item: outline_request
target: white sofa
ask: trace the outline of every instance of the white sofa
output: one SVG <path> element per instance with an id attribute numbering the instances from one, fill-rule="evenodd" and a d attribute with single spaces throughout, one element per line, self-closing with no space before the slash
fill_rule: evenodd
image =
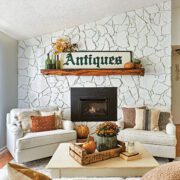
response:
<path id="1" fill-rule="evenodd" d="M 17 126 L 14 122 L 17 120 L 15 118 L 20 112 L 32 110 L 30 109 L 12 109 L 10 113 L 7 114 L 7 119 L 6 123 L 7 131 L 7 147 L 10 152 L 14 158 L 16 162 L 21 163 L 22 163 L 43 158 L 52 156 L 55 151 L 59 145 L 60 143 L 67 142 L 75 142 L 76 140 L 76 131 L 72 130 L 56 129 L 58 130 L 40 132 L 32 133 L 26 133 L 24 134 L 21 128 Z M 57 106 L 52 108 L 50 108 L 42 109 L 48 111 L 53 110 L 57 110 Z"/>
<path id="2" fill-rule="evenodd" d="M 138 141 L 142 143 L 153 156 L 160 157 L 169 158 L 170 161 L 174 159 L 176 156 L 176 142 L 177 144 L 176 135 L 176 129 L 175 125 L 171 122 L 162 122 L 168 124 L 164 124 L 164 128 L 165 126 L 166 128 L 159 131 L 153 131 L 141 130 L 137 130 L 133 128 L 128 128 L 124 129 L 124 121 L 119 121 L 120 129 L 121 129 L 118 135 L 118 140 L 122 140 L 126 142 L 131 141 Z"/>

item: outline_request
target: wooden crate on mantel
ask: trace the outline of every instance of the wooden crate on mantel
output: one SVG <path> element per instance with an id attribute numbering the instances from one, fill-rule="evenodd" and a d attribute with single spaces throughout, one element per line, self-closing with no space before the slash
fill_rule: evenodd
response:
<path id="1" fill-rule="evenodd" d="M 98 152 L 96 151 L 95 153 L 91 154 L 87 154 L 85 150 L 85 149 L 82 148 L 82 143 L 81 145 L 72 143 L 70 144 L 69 151 L 70 156 L 74 158 L 76 161 L 82 165 L 86 165 L 97 162 L 105 160 L 112 158 L 117 157 L 121 154 L 120 153 L 125 151 L 125 143 L 120 141 L 118 141 L 118 145 L 117 148 L 112 149 L 104 151 Z"/>

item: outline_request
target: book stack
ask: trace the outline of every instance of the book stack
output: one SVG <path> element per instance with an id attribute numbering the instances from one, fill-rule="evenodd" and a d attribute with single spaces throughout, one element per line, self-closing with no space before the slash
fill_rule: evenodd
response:
<path id="1" fill-rule="evenodd" d="M 123 152 L 121 153 L 120 154 L 120 158 L 124 159 L 122 160 L 131 161 L 141 159 L 141 157 L 140 153 L 136 152 L 133 153 Z"/>

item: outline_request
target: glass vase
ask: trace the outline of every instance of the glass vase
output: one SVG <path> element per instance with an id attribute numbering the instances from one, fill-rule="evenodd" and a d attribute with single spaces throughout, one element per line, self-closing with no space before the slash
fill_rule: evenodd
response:
<path id="1" fill-rule="evenodd" d="M 96 140 L 97 145 L 97 149 L 98 151 L 102 151 L 115 148 L 117 147 L 117 136 L 107 137 L 102 136 L 102 137 L 97 135 Z"/>

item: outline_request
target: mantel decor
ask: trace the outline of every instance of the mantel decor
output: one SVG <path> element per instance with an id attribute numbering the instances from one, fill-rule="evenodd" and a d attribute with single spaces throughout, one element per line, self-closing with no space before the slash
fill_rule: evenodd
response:
<path id="1" fill-rule="evenodd" d="M 130 51 L 80 51 L 76 52 L 73 52 L 61 53 L 61 65 L 62 69 L 116 69 L 123 68 L 125 63 L 126 63 L 132 60 L 132 52 Z"/>
<path id="2" fill-rule="evenodd" d="M 41 69 L 41 73 L 44 75 L 56 75 L 67 76 L 71 75 L 78 76 L 96 76 L 119 75 L 137 75 L 144 76 L 144 70 L 140 60 L 136 60 L 132 58 L 132 51 L 78 51 L 78 44 L 72 44 L 70 40 L 71 39 L 61 38 L 57 39 L 55 43 L 52 43 L 52 48 L 48 54 L 47 53 L 47 58 L 45 62 L 45 69 Z M 53 54 L 50 56 L 51 52 Z"/>
<path id="3" fill-rule="evenodd" d="M 132 61 L 132 52 L 130 51 L 79 51 L 78 48 L 78 44 L 75 44 L 71 43 L 70 39 L 64 38 L 59 38 L 61 39 L 57 39 L 55 43 L 52 43 L 52 48 L 48 54 L 47 53 L 47 58 L 45 64 L 45 69 L 101 69 L 116 69 L 123 68 L 125 63 Z M 52 53 L 52 57 L 50 59 L 50 53 Z M 62 60 L 59 60 L 59 55 L 61 56 L 60 59 Z"/>

